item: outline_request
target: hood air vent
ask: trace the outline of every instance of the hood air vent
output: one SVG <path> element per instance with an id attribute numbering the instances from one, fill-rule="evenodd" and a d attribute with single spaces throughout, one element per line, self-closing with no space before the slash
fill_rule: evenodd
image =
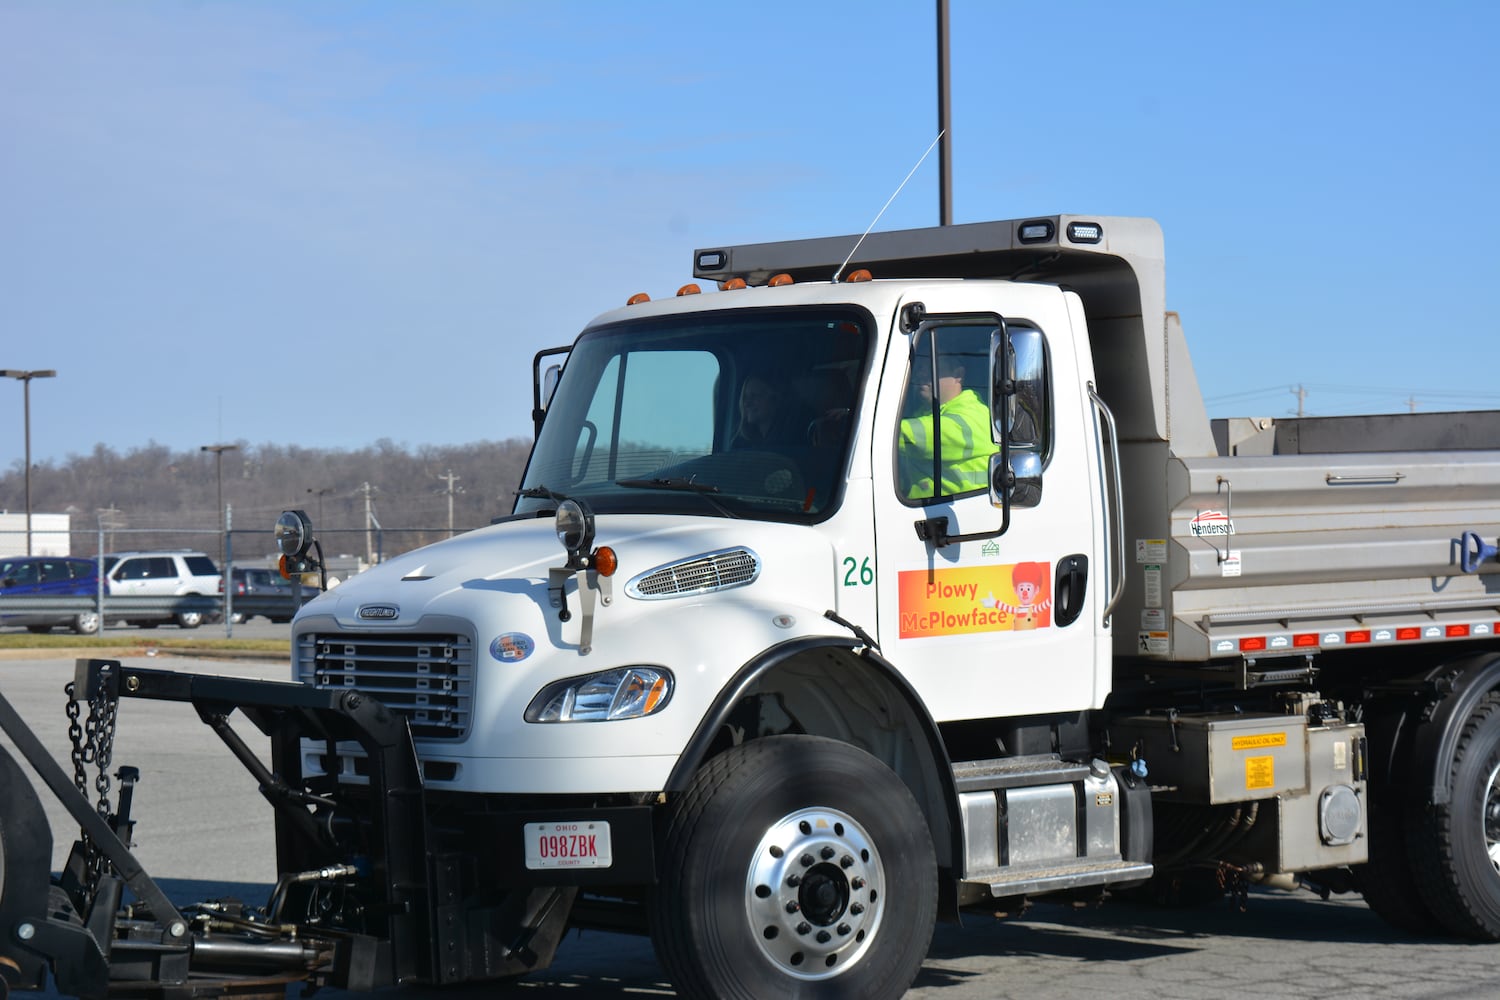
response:
<path id="1" fill-rule="evenodd" d="M 716 592 L 750 584 L 759 576 L 760 562 L 756 554 L 746 548 L 733 548 L 696 556 L 654 568 L 631 579 L 625 587 L 625 594 L 636 599 L 653 600 Z"/>

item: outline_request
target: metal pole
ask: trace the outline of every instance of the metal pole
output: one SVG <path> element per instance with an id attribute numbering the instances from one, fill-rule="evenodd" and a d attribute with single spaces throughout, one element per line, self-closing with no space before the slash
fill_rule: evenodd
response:
<path id="1" fill-rule="evenodd" d="M 940 134 L 939 145 L 939 177 L 940 225 L 947 226 L 952 225 L 952 202 L 950 98 L 949 61 L 948 47 L 949 23 L 948 0 L 937 0 L 937 11 L 938 125 Z"/>
<path id="2" fill-rule="evenodd" d="M 23 382 L 24 428 L 24 472 L 26 543 L 26 556 L 33 556 L 31 485 L 31 464 L 29 387 L 31 379 L 55 377 L 57 372 L 53 370 L 0 370 L 0 377 L 9 377 Z"/>

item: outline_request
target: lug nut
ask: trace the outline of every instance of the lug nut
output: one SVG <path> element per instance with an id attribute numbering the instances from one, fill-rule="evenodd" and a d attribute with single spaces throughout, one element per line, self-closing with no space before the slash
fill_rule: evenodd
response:
<path id="1" fill-rule="evenodd" d="M 851 931 L 851 927 L 847 924 L 842 923 L 838 925 L 837 930 L 838 934 L 842 936 L 847 936 Z"/>
<path id="2" fill-rule="evenodd" d="M 854 859 L 848 855 L 844 855 L 840 860 L 840 864 L 842 868 L 847 869 L 851 867 L 854 863 Z"/>
<path id="3" fill-rule="evenodd" d="M 851 887 L 856 890 L 863 889 L 866 883 L 865 879 L 862 877 L 856 877 L 851 880 Z"/>
<path id="4" fill-rule="evenodd" d="M 787 886 L 794 888 L 798 887 L 802 881 L 800 875 L 794 873 L 789 875 L 786 881 Z"/>
<path id="5" fill-rule="evenodd" d="M 811 925 L 805 921 L 798 923 L 796 930 L 797 934 L 802 935 L 808 934 L 811 930 Z"/>
<path id="6" fill-rule="evenodd" d="M 805 868 L 810 867 L 814 864 L 815 860 L 811 854 L 803 854 L 799 860 L 801 865 Z"/>
<path id="7" fill-rule="evenodd" d="M 855 902 L 849 906 L 849 912 L 853 915 L 857 916 L 862 914 L 865 910 L 863 903 Z"/>
<path id="8" fill-rule="evenodd" d="M 831 939 L 831 934 L 826 930 L 820 930 L 816 936 L 816 941 L 821 944 L 827 944 Z"/>
<path id="9" fill-rule="evenodd" d="M 826 861 L 832 859 L 832 858 L 836 852 L 831 846 L 826 846 L 821 849 L 820 854 L 821 858 Z"/>
<path id="10" fill-rule="evenodd" d="M 791 913 L 797 913 L 800 909 L 800 904 L 795 900 L 790 900 L 785 905 L 786 912 Z"/>

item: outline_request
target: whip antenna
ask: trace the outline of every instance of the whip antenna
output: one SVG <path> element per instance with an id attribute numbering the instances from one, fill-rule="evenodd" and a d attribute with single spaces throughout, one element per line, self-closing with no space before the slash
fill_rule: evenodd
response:
<path id="1" fill-rule="evenodd" d="M 852 249 L 850 253 L 836 271 L 832 281 L 836 284 L 844 269 L 854 257 L 864 240 L 908 182 L 942 138 L 945 133 L 940 131 L 938 135 L 932 142 L 871 222 Z"/>

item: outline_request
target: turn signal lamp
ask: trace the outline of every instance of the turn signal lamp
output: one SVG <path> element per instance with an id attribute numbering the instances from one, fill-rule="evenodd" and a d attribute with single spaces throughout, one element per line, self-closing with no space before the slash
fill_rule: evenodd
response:
<path id="1" fill-rule="evenodd" d="M 645 292 L 633 294 L 627 301 L 627 306 L 631 306 L 650 301 L 650 296 Z"/>
<path id="2" fill-rule="evenodd" d="M 594 568 L 600 576 L 609 577 L 613 576 L 618 566 L 617 554 L 610 546 L 601 546 L 592 553 L 592 562 Z"/>

